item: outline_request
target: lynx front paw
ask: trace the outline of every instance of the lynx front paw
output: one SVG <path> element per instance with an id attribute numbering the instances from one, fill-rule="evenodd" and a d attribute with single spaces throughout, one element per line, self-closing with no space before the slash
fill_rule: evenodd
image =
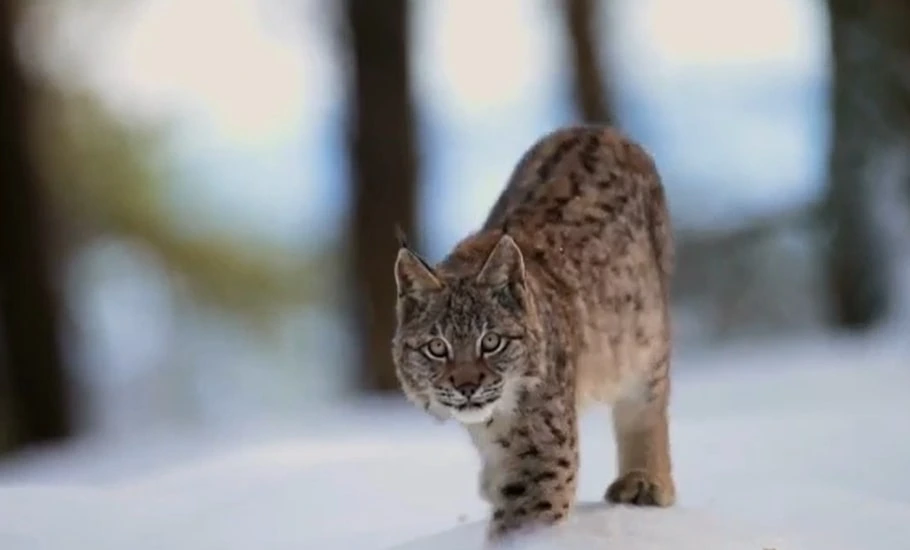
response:
<path id="1" fill-rule="evenodd" d="M 641 506 L 653 506 L 664 507 L 672 505 L 675 500 L 675 489 L 672 479 L 668 476 L 657 476 L 641 470 L 633 470 L 622 475 L 618 478 L 608 487 L 605 497 L 609 502 L 631 504 Z"/>

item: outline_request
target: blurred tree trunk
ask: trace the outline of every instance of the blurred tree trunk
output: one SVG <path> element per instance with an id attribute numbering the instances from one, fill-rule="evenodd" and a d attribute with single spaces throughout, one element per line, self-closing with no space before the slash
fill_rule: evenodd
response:
<path id="1" fill-rule="evenodd" d="M 369 390 L 395 390 L 398 386 L 391 358 L 391 343 L 394 327 L 394 310 L 396 295 L 393 273 L 393 266 L 397 248 L 393 230 L 398 223 L 410 235 L 414 234 L 417 173 L 409 53 L 409 16 L 407 0 L 346 0 L 352 70 L 350 149 L 354 191 L 353 236 L 354 273 L 358 283 L 358 311 L 361 341 L 360 350 L 361 383 Z"/>
<path id="2" fill-rule="evenodd" d="M 0 139 L 0 348 L 3 385 L 8 401 L 3 408 L 10 418 L 0 422 L 0 428 L 11 433 L 13 447 L 51 441 L 67 437 L 73 431 L 67 383 L 58 332 L 58 307 L 47 260 L 43 218 L 44 208 L 41 185 L 31 162 L 27 136 L 29 127 L 27 82 L 19 62 L 15 43 L 17 2 L 5 1 L 0 8 Z"/>
<path id="3" fill-rule="evenodd" d="M 882 169 L 884 156 L 892 153 L 895 147 L 905 147 L 910 125 L 910 4 L 902 0 L 828 0 L 833 68 L 832 98 L 833 132 L 829 161 L 829 176 L 827 196 L 827 215 L 833 231 L 828 264 L 829 282 L 832 304 L 832 323 L 845 328 L 859 329 L 868 327 L 885 318 L 892 295 L 888 247 L 881 213 L 882 197 L 895 178 L 905 177 Z"/>
<path id="4" fill-rule="evenodd" d="M 585 122 L 594 123 L 616 124 L 615 116 L 610 107 L 610 99 L 603 75 L 600 53 L 600 14 L 597 9 L 603 4 L 598 0 L 562 0 L 562 6 L 566 37 L 574 75 L 573 87 L 578 114 Z"/>

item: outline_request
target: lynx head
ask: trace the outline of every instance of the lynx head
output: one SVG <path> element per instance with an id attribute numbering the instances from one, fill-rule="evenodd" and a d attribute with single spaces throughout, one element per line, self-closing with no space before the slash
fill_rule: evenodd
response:
<path id="1" fill-rule="evenodd" d="M 499 411 L 508 413 L 515 402 L 517 393 L 533 384 L 540 376 L 541 361 L 537 360 L 540 329 L 533 301 L 528 289 L 523 256 L 518 246 L 510 236 L 502 235 L 492 247 L 476 243 L 483 251 L 466 254 L 468 262 L 462 260 L 459 269 L 449 269 L 445 262 L 434 270 L 403 243 L 395 264 L 395 274 L 398 292 L 396 333 L 393 342 L 393 355 L 399 380 L 405 393 L 411 401 L 439 418 L 453 417 L 464 424 L 483 422 Z"/>

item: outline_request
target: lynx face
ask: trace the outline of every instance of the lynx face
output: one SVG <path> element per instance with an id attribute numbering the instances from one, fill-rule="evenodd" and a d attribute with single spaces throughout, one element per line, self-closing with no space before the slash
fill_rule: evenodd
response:
<path id="1" fill-rule="evenodd" d="M 533 374 L 534 334 L 534 320 L 524 279 L 524 267 L 520 251 L 510 237 L 502 238 L 477 274 L 458 277 L 446 276 L 444 271 L 436 272 L 406 248 L 400 250 L 395 270 L 399 293 L 397 312 L 398 322 L 393 348 L 398 377 L 406 394 L 412 401 L 440 418 L 452 417 L 465 424 L 484 422 L 498 410 L 508 409 L 527 377 Z"/>

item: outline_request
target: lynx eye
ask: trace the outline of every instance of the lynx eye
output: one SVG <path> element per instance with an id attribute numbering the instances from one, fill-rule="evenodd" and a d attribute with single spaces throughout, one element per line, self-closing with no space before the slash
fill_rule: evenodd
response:
<path id="1" fill-rule="evenodd" d="M 492 355 L 502 350 L 505 340 L 500 335 L 494 332 L 488 332 L 481 338 L 480 345 L 480 350 L 483 355 Z"/>
<path id="2" fill-rule="evenodd" d="M 424 347 L 425 353 L 432 359 L 440 360 L 448 358 L 448 346 L 444 340 L 440 338 L 434 338 L 427 343 Z"/>

